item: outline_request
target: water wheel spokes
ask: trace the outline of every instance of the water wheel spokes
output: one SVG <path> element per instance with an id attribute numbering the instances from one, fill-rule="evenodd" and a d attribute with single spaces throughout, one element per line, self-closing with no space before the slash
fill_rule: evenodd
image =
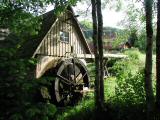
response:
<path id="1" fill-rule="evenodd" d="M 75 59 L 66 59 L 66 60 L 62 62 L 58 68 L 56 78 L 54 83 L 55 99 L 58 104 L 63 105 L 69 105 L 77 103 L 82 97 L 83 96 L 83 92 L 82 92 L 84 87 L 89 87 L 89 78 L 87 70 L 83 63 L 79 60 Z"/>
<path id="2" fill-rule="evenodd" d="M 85 72 L 83 76 L 82 74 L 79 79 L 77 75 L 76 79 L 77 77 L 78 79 L 76 80 L 76 84 L 80 84 L 81 83 L 81 79 L 82 81 L 83 79 L 87 74 L 87 72 Z"/>
<path id="3" fill-rule="evenodd" d="M 61 79 L 62 83 L 63 81 L 64 83 L 69 85 L 74 84 L 73 82 L 64 77 L 60 75 L 57 75 L 58 78 Z"/>

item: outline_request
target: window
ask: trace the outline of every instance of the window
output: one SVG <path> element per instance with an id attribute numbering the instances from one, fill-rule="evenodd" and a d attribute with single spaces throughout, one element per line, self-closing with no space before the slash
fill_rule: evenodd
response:
<path id="1" fill-rule="evenodd" d="M 60 40 L 64 42 L 69 42 L 69 32 L 60 31 Z"/>

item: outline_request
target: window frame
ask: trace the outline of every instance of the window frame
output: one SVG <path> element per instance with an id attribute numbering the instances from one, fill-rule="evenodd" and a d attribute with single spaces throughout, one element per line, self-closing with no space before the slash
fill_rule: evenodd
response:
<path id="1" fill-rule="evenodd" d="M 69 43 L 69 37 L 70 39 L 69 35 L 69 32 L 63 31 L 61 30 L 59 33 L 61 43 L 62 42 Z"/>

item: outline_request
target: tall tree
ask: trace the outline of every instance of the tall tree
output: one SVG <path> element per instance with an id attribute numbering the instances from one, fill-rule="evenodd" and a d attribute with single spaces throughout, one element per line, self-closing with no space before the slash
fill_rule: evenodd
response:
<path id="1" fill-rule="evenodd" d="M 100 76 L 99 80 L 100 82 L 100 98 L 101 108 L 105 107 L 103 106 L 104 102 L 104 71 L 103 56 L 103 42 L 102 38 L 103 32 L 103 21 L 101 7 L 101 0 L 97 0 L 97 11 L 98 25 L 98 45 L 99 57 L 100 67 L 99 65 L 100 70 L 99 68 Z"/>
<path id="2" fill-rule="evenodd" d="M 103 65 L 103 42 L 102 44 L 103 23 L 101 9 L 101 0 L 91 0 L 92 6 L 92 11 L 93 27 L 93 41 L 94 47 L 95 61 L 95 65 L 96 69 L 95 67 L 96 72 L 95 83 L 95 105 L 97 106 L 97 110 L 101 110 L 103 109 L 104 97 L 104 92 L 103 77 L 103 73 L 104 75 L 103 70 L 104 70 Z"/>
<path id="3" fill-rule="evenodd" d="M 145 71 L 145 88 L 146 96 L 147 112 L 147 119 L 150 120 L 152 119 L 153 111 L 154 102 L 154 98 L 152 84 L 152 52 L 153 40 L 153 36 L 152 19 L 152 10 L 153 0 L 144 0 L 145 4 L 145 8 L 146 20 L 146 31 L 147 37 L 146 54 Z"/>
<path id="4" fill-rule="evenodd" d="M 156 85 L 156 103 L 157 109 L 160 113 L 160 0 L 158 0 L 157 7 L 157 29 L 156 44 L 156 76 L 157 80 Z"/>
<path id="5" fill-rule="evenodd" d="M 95 105 L 100 106 L 99 103 L 99 77 L 100 79 L 99 66 L 100 66 L 99 63 L 99 59 L 98 44 L 98 40 L 97 42 L 98 37 L 98 33 L 97 18 L 97 12 L 96 14 L 97 9 L 96 4 L 96 0 L 91 0 L 92 6 L 92 13 L 93 27 L 93 42 L 94 48 L 95 62 L 95 71 L 96 75 L 95 80 Z"/>

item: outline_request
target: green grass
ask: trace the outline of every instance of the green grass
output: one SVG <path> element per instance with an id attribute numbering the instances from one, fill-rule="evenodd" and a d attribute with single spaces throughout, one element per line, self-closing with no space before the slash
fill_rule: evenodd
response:
<path id="1" fill-rule="evenodd" d="M 74 106 L 66 107 L 64 111 L 61 111 L 61 113 L 57 115 L 57 120 L 84 120 L 84 119 L 88 120 L 92 120 L 94 109 L 94 99 L 92 91 L 91 93 L 88 93 L 78 105 Z"/>

